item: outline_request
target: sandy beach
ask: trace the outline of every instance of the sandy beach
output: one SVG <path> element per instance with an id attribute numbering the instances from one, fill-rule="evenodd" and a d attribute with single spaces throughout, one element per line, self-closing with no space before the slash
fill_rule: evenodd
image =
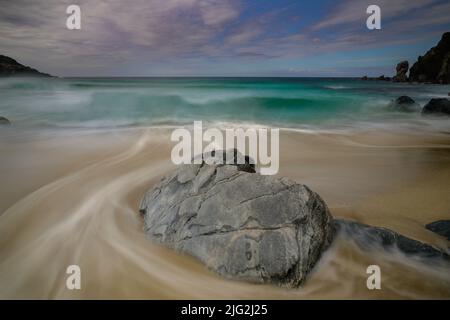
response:
<path id="1" fill-rule="evenodd" d="M 446 265 L 428 265 L 402 254 L 379 251 L 363 251 L 349 239 L 341 237 L 328 249 L 302 288 L 286 289 L 225 280 L 209 271 L 194 259 L 153 244 L 144 236 L 142 219 L 138 212 L 139 202 L 145 191 L 176 166 L 170 162 L 170 128 L 137 128 L 102 130 L 65 130 L 17 131 L 13 128 L 2 128 L 0 138 L 0 180 L 2 184 L 0 205 L 0 298 L 77 298 L 137 298 L 251 299 L 376 298 L 450 298 L 450 276 Z M 280 136 L 280 176 L 285 176 L 307 185 L 322 196 L 334 216 L 392 229 L 407 236 L 446 250 L 450 244 L 443 238 L 422 227 L 432 221 L 450 218 L 450 136 L 445 133 L 424 133 L 365 130 L 350 132 L 309 133 L 283 130 Z M 77 263 L 83 271 L 82 290 L 72 291 L 65 290 L 66 266 Z M 377 263 L 383 271 L 383 290 L 368 291 L 366 287 L 366 266 Z"/>

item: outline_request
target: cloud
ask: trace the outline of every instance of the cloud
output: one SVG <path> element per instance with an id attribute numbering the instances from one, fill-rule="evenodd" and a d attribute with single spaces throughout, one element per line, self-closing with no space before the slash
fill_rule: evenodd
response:
<path id="1" fill-rule="evenodd" d="M 247 43 L 263 33 L 263 29 L 259 26 L 254 24 L 250 24 L 238 29 L 233 33 L 226 37 L 225 42 L 228 44 L 235 45 L 239 45 Z"/>
<path id="2" fill-rule="evenodd" d="M 195 71 L 207 68 L 218 70 L 235 66 L 236 70 L 247 68 L 250 63 L 264 62 L 275 63 L 289 59 L 306 59 L 322 54 L 373 49 L 389 46 L 410 44 L 432 37 L 437 37 L 450 24 L 450 2 L 441 0 L 345 0 L 325 5 L 318 3 L 320 13 L 306 12 L 304 2 L 293 0 L 284 6 L 243 0 L 98 0 L 76 0 L 82 11 L 82 31 L 68 31 L 65 26 L 67 6 L 75 2 L 71 0 L 0 0 L 0 40 L 2 52 L 43 71 L 59 75 L 116 75 L 133 73 L 146 75 Z M 382 10 L 382 30 L 374 32 L 365 29 L 366 9 L 369 4 L 379 4 Z M 266 68 L 266 63 L 260 63 L 259 68 Z"/>
<path id="3" fill-rule="evenodd" d="M 0 41 L 4 52 L 30 62 L 37 62 L 38 55 L 52 60 L 48 65 L 48 69 L 68 70 L 82 66 L 86 68 L 94 68 L 109 64 L 122 62 L 129 58 L 146 57 L 150 60 L 198 54 L 205 47 L 209 47 L 224 24 L 236 18 L 239 14 L 239 2 L 223 0 L 135 0 L 130 3 L 122 0 L 106 0 L 100 1 L 80 0 L 76 2 L 81 8 L 81 30 L 67 30 L 65 26 L 66 15 L 65 10 L 73 1 L 48 0 L 44 1 L 16 0 L 16 1 L 0 1 Z M 45 62 L 42 68 L 47 68 Z"/>
<path id="4" fill-rule="evenodd" d="M 232 4 L 225 1 L 220 1 L 211 0 L 200 3 L 200 9 L 203 21 L 205 25 L 211 26 L 217 25 L 221 25 L 229 21 L 235 19 L 239 15 L 239 11 L 237 7 L 233 6 Z"/>
<path id="5" fill-rule="evenodd" d="M 315 29 L 319 29 L 340 26 L 347 24 L 357 23 L 365 26 L 365 22 L 368 16 L 366 10 L 369 5 L 377 5 L 381 8 L 382 18 L 385 19 L 406 15 L 411 11 L 429 6 L 431 4 L 438 2 L 437 0 L 394 0 L 396 1 L 388 0 L 348 0 L 340 2 L 338 6 L 330 8 L 331 13 L 325 16 L 326 17 L 312 27 Z"/>

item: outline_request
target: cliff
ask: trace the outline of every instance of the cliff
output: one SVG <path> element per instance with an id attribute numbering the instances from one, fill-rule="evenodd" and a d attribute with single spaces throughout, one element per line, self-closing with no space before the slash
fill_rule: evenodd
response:
<path id="1" fill-rule="evenodd" d="M 410 69 L 409 81 L 416 82 L 426 82 L 446 84 L 450 83 L 450 31 L 443 34 L 441 39 L 437 45 L 429 50 L 424 56 L 419 56 L 417 61 Z"/>

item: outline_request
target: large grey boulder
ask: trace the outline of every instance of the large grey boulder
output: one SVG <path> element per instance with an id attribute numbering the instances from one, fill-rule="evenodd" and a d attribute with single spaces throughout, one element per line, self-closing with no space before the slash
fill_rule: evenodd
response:
<path id="1" fill-rule="evenodd" d="M 146 233 L 151 240 L 195 257 L 205 264 L 210 269 L 227 278 L 260 283 L 272 283 L 284 286 L 295 287 L 301 284 L 318 260 L 321 254 L 331 242 L 333 234 L 333 220 L 324 201 L 306 186 L 285 178 L 277 178 L 244 171 L 245 166 L 215 164 L 210 166 L 204 162 L 196 165 L 182 165 L 175 172 L 164 177 L 160 183 L 147 192 L 141 202 L 140 210 L 144 217 Z"/>

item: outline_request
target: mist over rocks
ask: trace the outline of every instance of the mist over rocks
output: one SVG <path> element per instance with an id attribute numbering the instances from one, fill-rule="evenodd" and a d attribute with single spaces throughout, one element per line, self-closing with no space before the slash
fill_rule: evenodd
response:
<path id="1" fill-rule="evenodd" d="M 420 111 L 422 115 L 445 116 L 450 116 L 450 100 L 446 98 L 432 98 L 423 108 L 410 97 L 408 96 L 400 96 L 389 103 L 387 107 L 392 111 L 405 112 L 418 112 Z"/>
<path id="2" fill-rule="evenodd" d="M 325 203 L 318 195 L 306 186 L 285 178 L 277 178 L 244 171 L 242 167 L 233 164 L 209 165 L 204 162 L 202 164 L 182 165 L 175 172 L 164 177 L 161 182 L 146 193 L 141 201 L 140 210 L 144 217 L 145 232 L 151 240 L 192 256 L 204 263 L 208 268 L 227 278 L 258 283 L 269 283 L 290 287 L 296 287 L 303 283 L 325 249 L 330 245 L 333 235 L 333 220 Z"/>
<path id="3" fill-rule="evenodd" d="M 450 262 L 450 256 L 446 253 L 425 243 L 409 238 L 389 229 L 380 227 L 375 227 L 360 223 L 342 219 L 335 219 L 334 221 L 336 234 L 345 236 L 355 242 L 362 250 L 383 250 L 389 252 L 395 250 L 399 251 L 406 255 L 413 255 L 420 258 L 425 262 L 435 258 L 442 259 L 447 262 Z M 449 228 L 448 222 L 444 224 L 446 232 L 448 232 Z M 435 228 L 441 228 L 441 226 L 435 224 Z M 430 229 L 430 224 L 426 226 Z"/>
<path id="4" fill-rule="evenodd" d="M 423 107 L 422 112 L 423 115 L 432 115 L 430 114 L 439 115 L 450 115 L 450 100 L 446 98 L 433 98 Z"/>
<path id="5" fill-rule="evenodd" d="M 389 109 L 397 111 L 406 112 L 412 112 L 420 110 L 420 105 L 413 100 L 413 99 L 408 96 L 401 96 L 391 101 L 389 105 L 388 104 Z"/>

